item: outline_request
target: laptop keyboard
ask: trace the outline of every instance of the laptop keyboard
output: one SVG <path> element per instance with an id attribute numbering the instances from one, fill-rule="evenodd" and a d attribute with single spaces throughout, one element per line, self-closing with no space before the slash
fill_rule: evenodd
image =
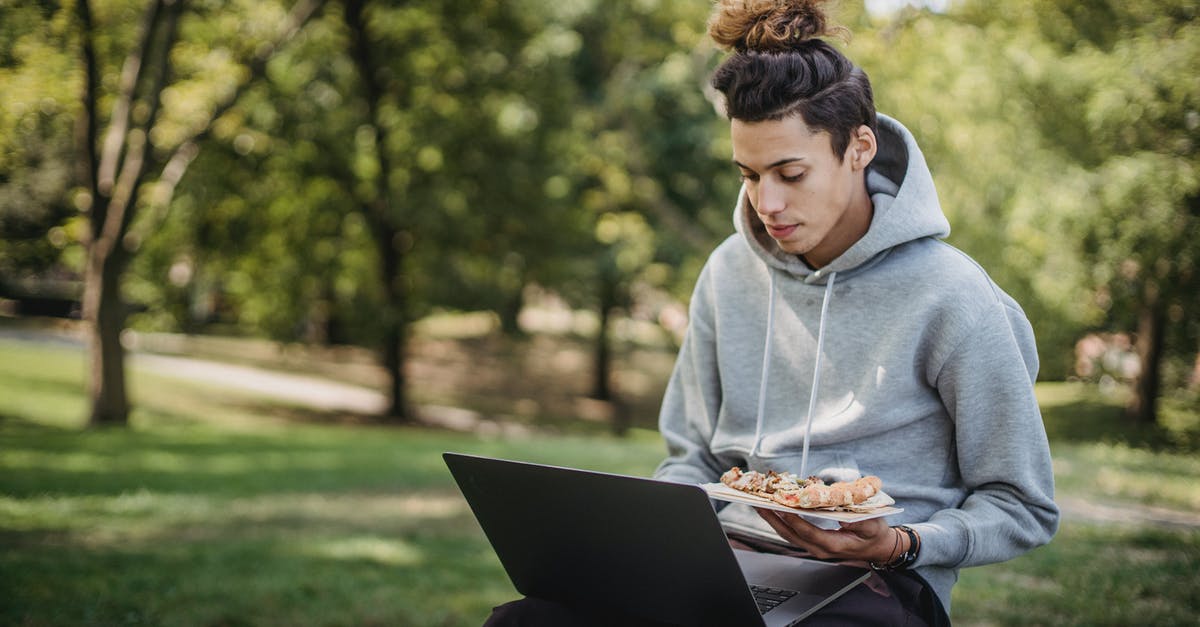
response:
<path id="1" fill-rule="evenodd" d="M 796 594 L 796 591 L 752 585 L 750 587 L 760 612 L 764 614 L 790 598 Z"/>

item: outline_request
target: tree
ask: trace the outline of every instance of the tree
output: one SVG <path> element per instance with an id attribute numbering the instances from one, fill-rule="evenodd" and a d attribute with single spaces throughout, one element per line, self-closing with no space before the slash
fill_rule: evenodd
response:
<path id="1" fill-rule="evenodd" d="M 388 416 L 406 420 L 404 373 L 407 330 L 411 321 L 436 305 L 508 303 L 518 300 L 530 270 L 538 267 L 539 253 L 553 246 L 522 248 L 531 233 L 546 234 L 561 222 L 552 202 L 538 202 L 553 162 L 546 150 L 562 111 L 532 109 L 530 99 L 561 87 L 548 64 L 528 53 L 544 24 L 510 3 L 450 1 L 399 7 L 353 1 L 345 3 L 347 49 L 358 79 L 347 99 L 363 103 L 361 144 L 353 155 L 357 168 L 342 178 L 371 234 L 378 263 L 380 338 L 392 396 Z M 505 305 L 511 325 L 514 308 Z"/>
<path id="2" fill-rule="evenodd" d="M 1200 97 L 1193 69 L 1200 59 L 1194 3 L 1043 0 L 1015 5 L 975 2 L 957 3 L 944 14 L 909 9 L 878 25 L 870 25 L 851 44 L 872 76 L 881 110 L 894 113 L 916 133 L 936 178 L 942 203 L 954 228 L 950 240 L 973 255 L 1026 307 L 1037 333 L 1044 377 L 1057 378 L 1070 374 L 1072 343 L 1090 330 L 1136 331 L 1140 367 L 1129 413 L 1142 422 L 1155 422 L 1155 401 L 1163 393 L 1163 364 L 1173 360 L 1191 365 L 1198 344 L 1197 213 L 1198 180 L 1195 131 L 1200 124 Z M 1164 384 L 1181 388 L 1182 374 Z"/>
<path id="3" fill-rule="evenodd" d="M 370 185 L 360 196 L 359 207 L 372 233 L 379 262 L 385 305 L 382 312 L 382 360 L 389 379 L 388 391 L 389 405 L 386 415 L 404 420 L 408 415 L 405 398 L 405 363 L 409 318 L 408 291 L 406 287 L 406 263 L 405 220 L 393 207 L 392 171 L 388 135 L 390 130 L 383 118 L 384 93 L 379 74 L 379 62 L 367 29 L 363 0 L 345 0 L 344 19 L 350 34 L 350 55 L 359 74 L 368 115 L 365 123 L 370 132 L 369 143 L 373 148 L 376 166 L 370 176 Z"/>
<path id="4" fill-rule="evenodd" d="M 1025 61 L 1037 47 L 1036 38 L 969 19 L 954 11 L 944 14 L 909 8 L 876 23 L 860 14 L 846 52 L 867 71 L 873 84 L 877 108 L 905 124 L 914 133 L 936 181 L 940 203 L 952 227 L 948 240 L 978 261 L 998 284 L 1021 303 L 1034 326 L 1041 362 L 1040 377 L 1057 380 L 1069 375 L 1072 347 L 1084 323 L 1086 290 L 1077 280 L 1083 270 L 1075 253 L 1055 244 L 1063 240 L 1039 221 L 1046 212 L 1047 188 L 1053 185 L 1059 162 L 1044 146 L 1038 128 L 1029 122 L 1041 105 L 1037 99 L 1024 97 Z"/>
<path id="5" fill-rule="evenodd" d="M 1200 126 L 1200 85 L 1194 75 L 1200 63 L 1200 7 L 1188 1 L 1126 3 L 1097 0 L 1087 3 L 1047 0 L 1003 16 L 990 15 L 990 9 L 975 9 L 987 19 L 1016 26 L 1045 43 L 1029 47 L 1030 61 L 1024 65 L 1023 97 L 1038 104 L 1030 118 L 1058 165 L 1055 180 L 1043 182 L 1042 197 L 1057 200 L 1040 222 L 1065 235 L 1087 270 L 1081 277 L 1096 319 L 1104 326 L 1135 331 L 1140 367 L 1128 409 L 1131 417 L 1143 423 L 1157 422 L 1157 402 L 1163 391 L 1163 363 L 1172 356 L 1192 363 L 1200 337 L 1194 321 L 1200 316 L 1200 161 L 1197 149 L 1197 130 Z"/>
<path id="6" fill-rule="evenodd" d="M 121 278 L 132 253 L 127 235 L 138 214 L 141 189 L 151 172 L 158 170 L 158 201 L 168 204 L 172 192 L 198 150 L 199 142 L 211 132 L 214 123 L 235 104 L 249 81 L 261 75 L 268 61 L 281 43 L 291 38 L 322 3 L 316 0 L 301 0 L 285 22 L 281 33 L 257 49 L 249 60 L 248 76 L 225 91 L 200 113 L 198 123 L 181 125 L 183 130 L 157 127 L 165 90 L 178 84 L 172 73 L 171 54 L 177 42 L 184 3 L 180 0 L 152 0 L 143 12 L 135 44 L 125 57 L 102 144 L 99 140 L 102 70 L 96 42 L 99 35 L 88 0 L 76 0 L 84 69 L 82 121 L 83 132 L 82 159 L 86 165 L 87 211 L 89 221 L 83 314 L 89 325 L 89 348 L 91 360 L 89 391 L 91 403 L 90 425 L 127 424 L 129 407 L 124 375 L 124 352 L 120 338 L 127 316 L 121 293 Z M 162 135 L 171 136 L 173 129 L 177 134 L 170 143 L 159 140 Z"/>
<path id="7" fill-rule="evenodd" d="M 575 141 L 563 150 L 564 179 L 571 182 L 569 197 L 580 223 L 579 263 L 571 264 L 570 281 L 560 289 L 573 303 L 594 308 L 599 322 L 594 345 L 593 397 L 617 404 L 615 430 L 624 429 L 618 394 L 611 381 L 612 336 L 609 325 L 618 309 L 629 309 L 637 285 L 686 294 L 704 257 L 720 238 L 732 229 L 728 217 L 736 189 L 736 175 L 728 160 L 727 124 L 705 95 L 705 85 L 716 54 L 703 31 L 708 6 L 674 1 L 653 6 L 634 2 L 608 2 L 574 18 L 570 25 L 581 41 L 572 59 L 572 77 L 577 86 L 572 124 Z"/>

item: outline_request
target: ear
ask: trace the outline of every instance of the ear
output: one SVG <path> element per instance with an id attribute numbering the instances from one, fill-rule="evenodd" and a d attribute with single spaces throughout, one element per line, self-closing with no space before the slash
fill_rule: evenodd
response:
<path id="1" fill-rule="evenodd" d="M 866 125 L 861 125 L 852 133 L 845 157 L 850 160 L 850 164 L 853 170 L 864 170 L 871 163 L 877 152 L 877 141 L 874 132 Z"/>

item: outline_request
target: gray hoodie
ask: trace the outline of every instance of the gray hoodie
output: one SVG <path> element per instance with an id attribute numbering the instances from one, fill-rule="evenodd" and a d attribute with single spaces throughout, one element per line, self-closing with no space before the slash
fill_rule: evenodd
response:
<path id="1" fill-rule="evenodd" d="M 729 467 L 783 471 L 840 481 L 875 474 L 903 512 L 887 519 L 890 525 L 909 523 L 923 539 L 916 569 L 931 584 L 947 609 L 959 568 L 1007 560 L 1049 541 L 1058 525 L 1049 448 L 1033 388 L 1038 365 L 1032 330 L 1021 308 L 969 256 L 939 240 L 950 233 L 928 168 L 912 135 L 898 121 L 879 115 L 878 152 L 866 176 L 875 211 L 867 234 L 819 271 L 777 247 L 741 194 L 734 214 L 737 231 L 713 252 L 697 280 L 690 307 L 690 324 L 661 408 L 660 427 L 670 454 L 655 473 L 659 479 L 695 483 L 712 482 Z M 719 513 L 726 528 L 780 540 L 749 507 L 731 504 Z"/>

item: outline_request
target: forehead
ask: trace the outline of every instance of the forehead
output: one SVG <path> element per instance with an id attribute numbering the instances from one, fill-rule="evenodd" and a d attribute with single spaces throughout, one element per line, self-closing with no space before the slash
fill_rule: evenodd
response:
<path id="1" fill-rule="evenodd" d="M 784 160 L 799 159 L 810 161 L 832 157 L 830 135 L 826 131 L 813 131 L 800 116 L 792 115 L 779 120 L 768 120 L 756 122 L 747 122 L 735 119 L 731 121 L 731 136 L 734 161 L 756 170 Z"/>

